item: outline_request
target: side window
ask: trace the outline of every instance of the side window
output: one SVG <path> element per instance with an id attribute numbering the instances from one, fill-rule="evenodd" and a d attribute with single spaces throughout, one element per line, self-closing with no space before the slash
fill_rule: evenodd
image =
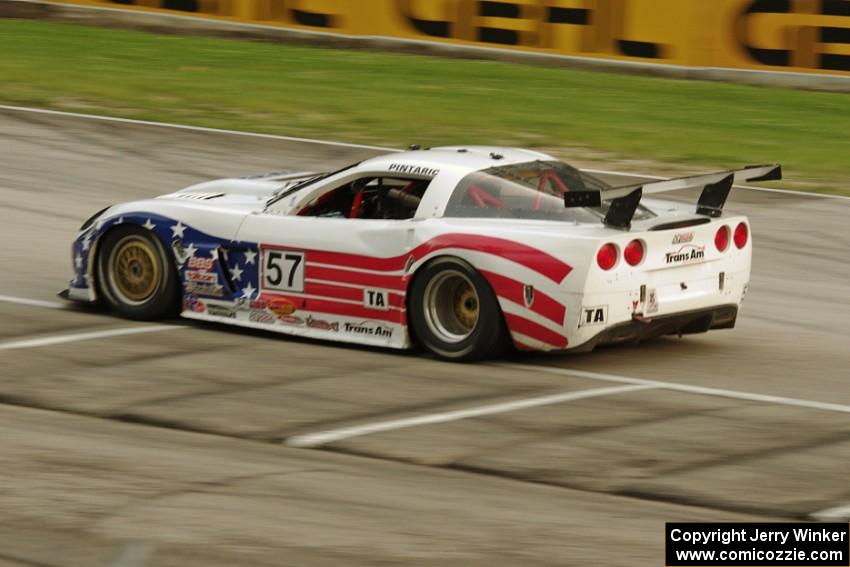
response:
<path id="1" fill-rule="evenodd" d="M 402 220 L 413 217 L 430 182 L 429 180 L 409 179 L 394 177 L 369 177 L 358 179 L 324 193 L 306 206 L 299 212 L 299 216 L 309 216 L 331 218 L 383 219 Z"/>

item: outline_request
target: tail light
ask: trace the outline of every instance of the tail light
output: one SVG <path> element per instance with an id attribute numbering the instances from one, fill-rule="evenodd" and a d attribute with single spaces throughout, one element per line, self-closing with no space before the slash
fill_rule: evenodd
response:
<path id="1" fill-rule="evenodd" d="M 644 256 L 644 244 L 639 240 L 633 240 L 624 248 L 623 256 L 626 262 L 631 266 L 637 266 L 642 260 Z"/>
<path id="2" fill-rule="evenodd" d="M 730 236 L 730 231 L 729 227 L 724 225 L 719 228 L 716 233 L 714 241 L 716 247 L 718 251 L 723 252 L 728 248 Z"/>
<path id="3" fill-rule="evenodd" d="M 607 271 L 614 267 L 617 261 L 618 255 L 617 247 L 611 243 L 607 243 L 600 248 L 597 254 L 597 263 L 600 268 Z"/>
<path id="4" fill-rule="evenodd" d="M 734 232 L 734 237 L 733 237 L 736 247 L 740 249 L 744 247 L 748 243 L 749 231 L 747 226 L 744 222 L 740 222 L 737 226 Z"/>

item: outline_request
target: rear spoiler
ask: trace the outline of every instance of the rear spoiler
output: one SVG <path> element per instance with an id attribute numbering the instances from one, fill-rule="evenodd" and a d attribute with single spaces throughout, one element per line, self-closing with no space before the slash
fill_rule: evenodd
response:
<path id="1" fill-rule="evenodd" d="M 603 201 L 610 201 L 610 206 L 603 221 L 607 226 L 628 230 L 639 203 L 643 195 L 686 189 L 703 188 L 697 204 L 696 213 L 713 217 L 721 216 L 723 207 L 733 185 L 737 183 L 781 180 L 782 176 L 781 164 L 764 165 L 748 166 L 742 169 L 679 178 L 642 184 L 630 185 L 602 191 L 584 191 L 564 193 L 565 206 L 569 208 L 576 207 L 600 207 Z"/>

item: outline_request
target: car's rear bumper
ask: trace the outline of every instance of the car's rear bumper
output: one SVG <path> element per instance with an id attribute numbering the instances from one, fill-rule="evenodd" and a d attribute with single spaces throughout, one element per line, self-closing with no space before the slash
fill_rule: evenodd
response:
<path id="1" fill-rule="evenodd" d="M 739 307 L 736 303 L 648 318 L 636 316 L 630 321 L 615 324 L 605 329 L 587 341 L 575 348 L 572 352 L 585 352 L 593 350 L 597 346 L 606 344 L 629 343 L 635 343 L 652 338 L 672 334 L 690 334 L 706 332 L 713 329 L 726 329 L 735 327 Z"/>

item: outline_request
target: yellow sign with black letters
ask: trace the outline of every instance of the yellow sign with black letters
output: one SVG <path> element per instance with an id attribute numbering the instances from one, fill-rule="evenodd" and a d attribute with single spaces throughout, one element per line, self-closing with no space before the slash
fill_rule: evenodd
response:
<path id="1" fill-rule="evenodd" d="M 332 32 L 356 36 L 379 36 L 508 49 L 557 55 L 686 66 L 850 75 L 850 0 L 521 0 L 499 1 L 475 0 L 114 0 L 61 0 L 69 3 L 182 13 L 304 30 Z"/>

